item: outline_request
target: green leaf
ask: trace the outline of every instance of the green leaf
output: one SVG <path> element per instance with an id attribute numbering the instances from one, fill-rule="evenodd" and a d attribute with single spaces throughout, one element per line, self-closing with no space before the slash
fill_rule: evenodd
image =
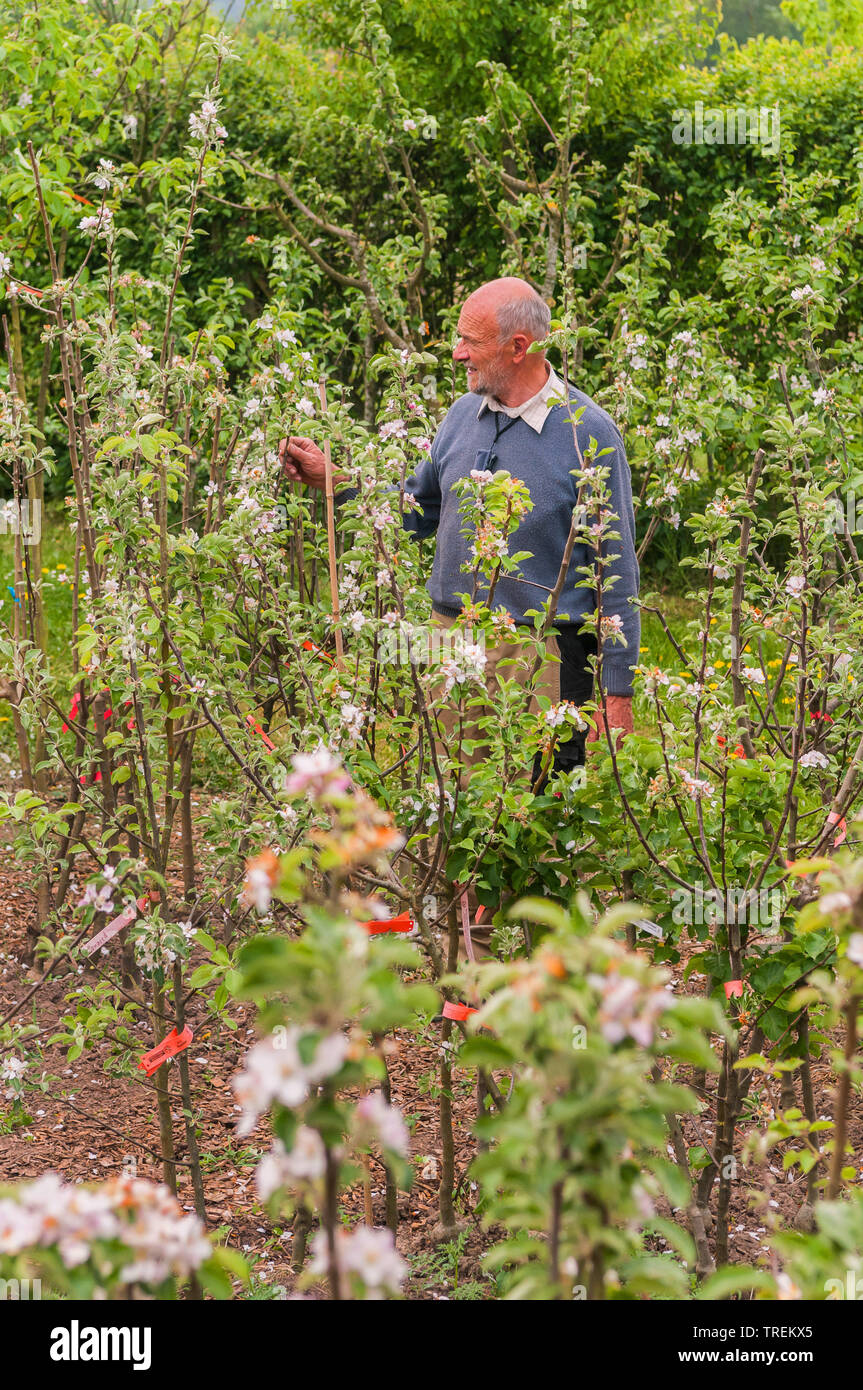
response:
<path id="1" fill-rule="evenodd" d="M 459 1063 L 467 1067 L 480 1067 L 490 1069 L 510 1068 L 516 1060 L 515 1054 L 499 1040 L 483 1035 L 478 1034 L 467 1039 L 459 1050 Z"/>
<path id="2" fill-rule="evenodd" d="M 708 1277 L 700 1286 L 695 1296 L 700 1301 L 719 1301 L 727 1298 L 733 1294 L 751 1290 L 772 1292 L 774 1288 L 773 1278 L 767 1273 L 744 1265 L 738 1266 L 724 1266 Z"/>

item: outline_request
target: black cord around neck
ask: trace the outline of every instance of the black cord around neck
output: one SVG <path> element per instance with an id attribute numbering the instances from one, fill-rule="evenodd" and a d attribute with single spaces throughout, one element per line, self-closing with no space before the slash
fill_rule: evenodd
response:
<path id="1" fill-rule="evenodd" d="M 493 471 L 495 464 L 498 462 L 495 450 L 500 437 L 516 424 L 521 417 L 517 415 L 509 417 L 506 424 L 501 429 L 501 421 L 505 412 L 497 410 L 493 412 L 495 416 L 495 436 L 493 445 L 489 455 L 487 466 L 488 471 Z"/>

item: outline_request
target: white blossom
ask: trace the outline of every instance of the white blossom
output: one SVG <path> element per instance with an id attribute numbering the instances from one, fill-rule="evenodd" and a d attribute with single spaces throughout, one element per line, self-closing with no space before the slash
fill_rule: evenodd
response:
<path id="1" fill-rule="evenodd" d="M 800 756 L 799 763 L 800 767 L 807 768 L 826 768 L 828 765 L 828 758 L 822 753 L 816 750 L 812 750 Z"/>
<path id="2" fill-rule="evenodd" d="M 265 1201 L 281 1188 L 318 1180 L 325 1174 L 325 1147 L 318 1131 L 303 1124 L 297 1130 L 291 1150 L 287 1151 L 283 1143 L 277 1140 L 272 1151 L 263 1157 L 256 1170 L 255 1179 L 257 1193 L 260 1200 Z"/>
<path id="3" fill-rule="evenodd" d="M 379 430 L 379 435 L 382 440 L 386 440 L 392 438 L 407 438 L 407 427 L 404 419 L 395 419 L 382 424 Z"/>
<path id="4" fill-rule="evenodd" d="M 397 1251 L 392 1233 L 387 1229 L 359 1226 L 350 1233 L 341 1228 L 335 1232 L 336 1264 L 341 1273 L 353 1273 L 358 1276 L 372 1298 L 381 1298 L 386 1292 L 397 1294 L 408 1272 L 408 1266 Z M 312 1243 L 312 1258 L 309 1268 L 311 1273 L 322 1275 L 329 1271 L 330 1256 L 327 1232 L 319 1229 Z"/>
<path id="5" fill-rule="evenodd" d="M 355 743 L 359 738 L 366 715 L 364 711 L 359 707 L 350 703 L 346 703 L 341 705 L 341 722 L 351 742 Z"/>
<path id="6" fill-rule="evenodd" d="M 857 965 L 863 968 L 863 933 L 859 932 L 853 932 L 849 938 L 846 953 L 847 958 Z M 826 900 L 822 900 L 821 906 L 824 910 Z"/>
<path id="7" fill-rule="evenodd" d="M 563 701 L 551 706 L 545 711 L 544 718 L 550 728 L 557 728 L 568 722 L 574 723 L 579 730 L 584 730 L 587 726 L 577 705 L 570 701 Z"/>
<path id="8" fill-rule="evenodd" d="M 406 1156 L 409 1144 L 409 1132 L 399 1108 L 389 1105 L 380 1091 L 376 1091 L 360 1098 L 355 1113 L 355 1134 L 359 1143 L 368 1144 L 372 1138 L 377 1138 L 384 1147 L 402 1155 Z"/>

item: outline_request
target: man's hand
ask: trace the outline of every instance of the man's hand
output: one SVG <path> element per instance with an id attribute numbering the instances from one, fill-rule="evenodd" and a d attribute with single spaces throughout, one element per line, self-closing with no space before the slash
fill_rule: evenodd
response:
<path id="1" fill-rule="evenodd" d="M 606 721 L 610 730 L 619 730 L 615 747 L 619 748 L 625 735 L 633 732 L 632 698 L 619 696 L 607 695 L 605 706 L 605 719 L 601 708 L 597 709 L 593 715 L 596 727 L 588 732 L 586 742 L 590 744 L 598 741 L 601 734 L 604 738 Z"/>
<path id="2" fill-rule="evenodd" d="M 308 437 L 291 437 L 280 440 L 278 451 L 284 475 L 289 481 L 304 483 L 318 489 L 324 489 L 326 477 L 325 457 L 321 449 Z M 334 474 L 334 482 L 338 481 Z"/>

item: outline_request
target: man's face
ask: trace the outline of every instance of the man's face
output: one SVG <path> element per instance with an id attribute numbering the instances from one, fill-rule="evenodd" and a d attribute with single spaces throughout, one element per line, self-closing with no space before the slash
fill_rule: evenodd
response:
<path id="1" fill-rule="evenodd" d="M 498 396 L 506 388 L 512 373 L 512 365 L 506 362 L 505 345 L 501 343 L 496 316 L 490 308 L 473 305 L 469 298 L 460 314 L 457 327 L 458 339 L 453 351 L 454 360 L 466 365 L 468 389 L 479 394 Z"/>

